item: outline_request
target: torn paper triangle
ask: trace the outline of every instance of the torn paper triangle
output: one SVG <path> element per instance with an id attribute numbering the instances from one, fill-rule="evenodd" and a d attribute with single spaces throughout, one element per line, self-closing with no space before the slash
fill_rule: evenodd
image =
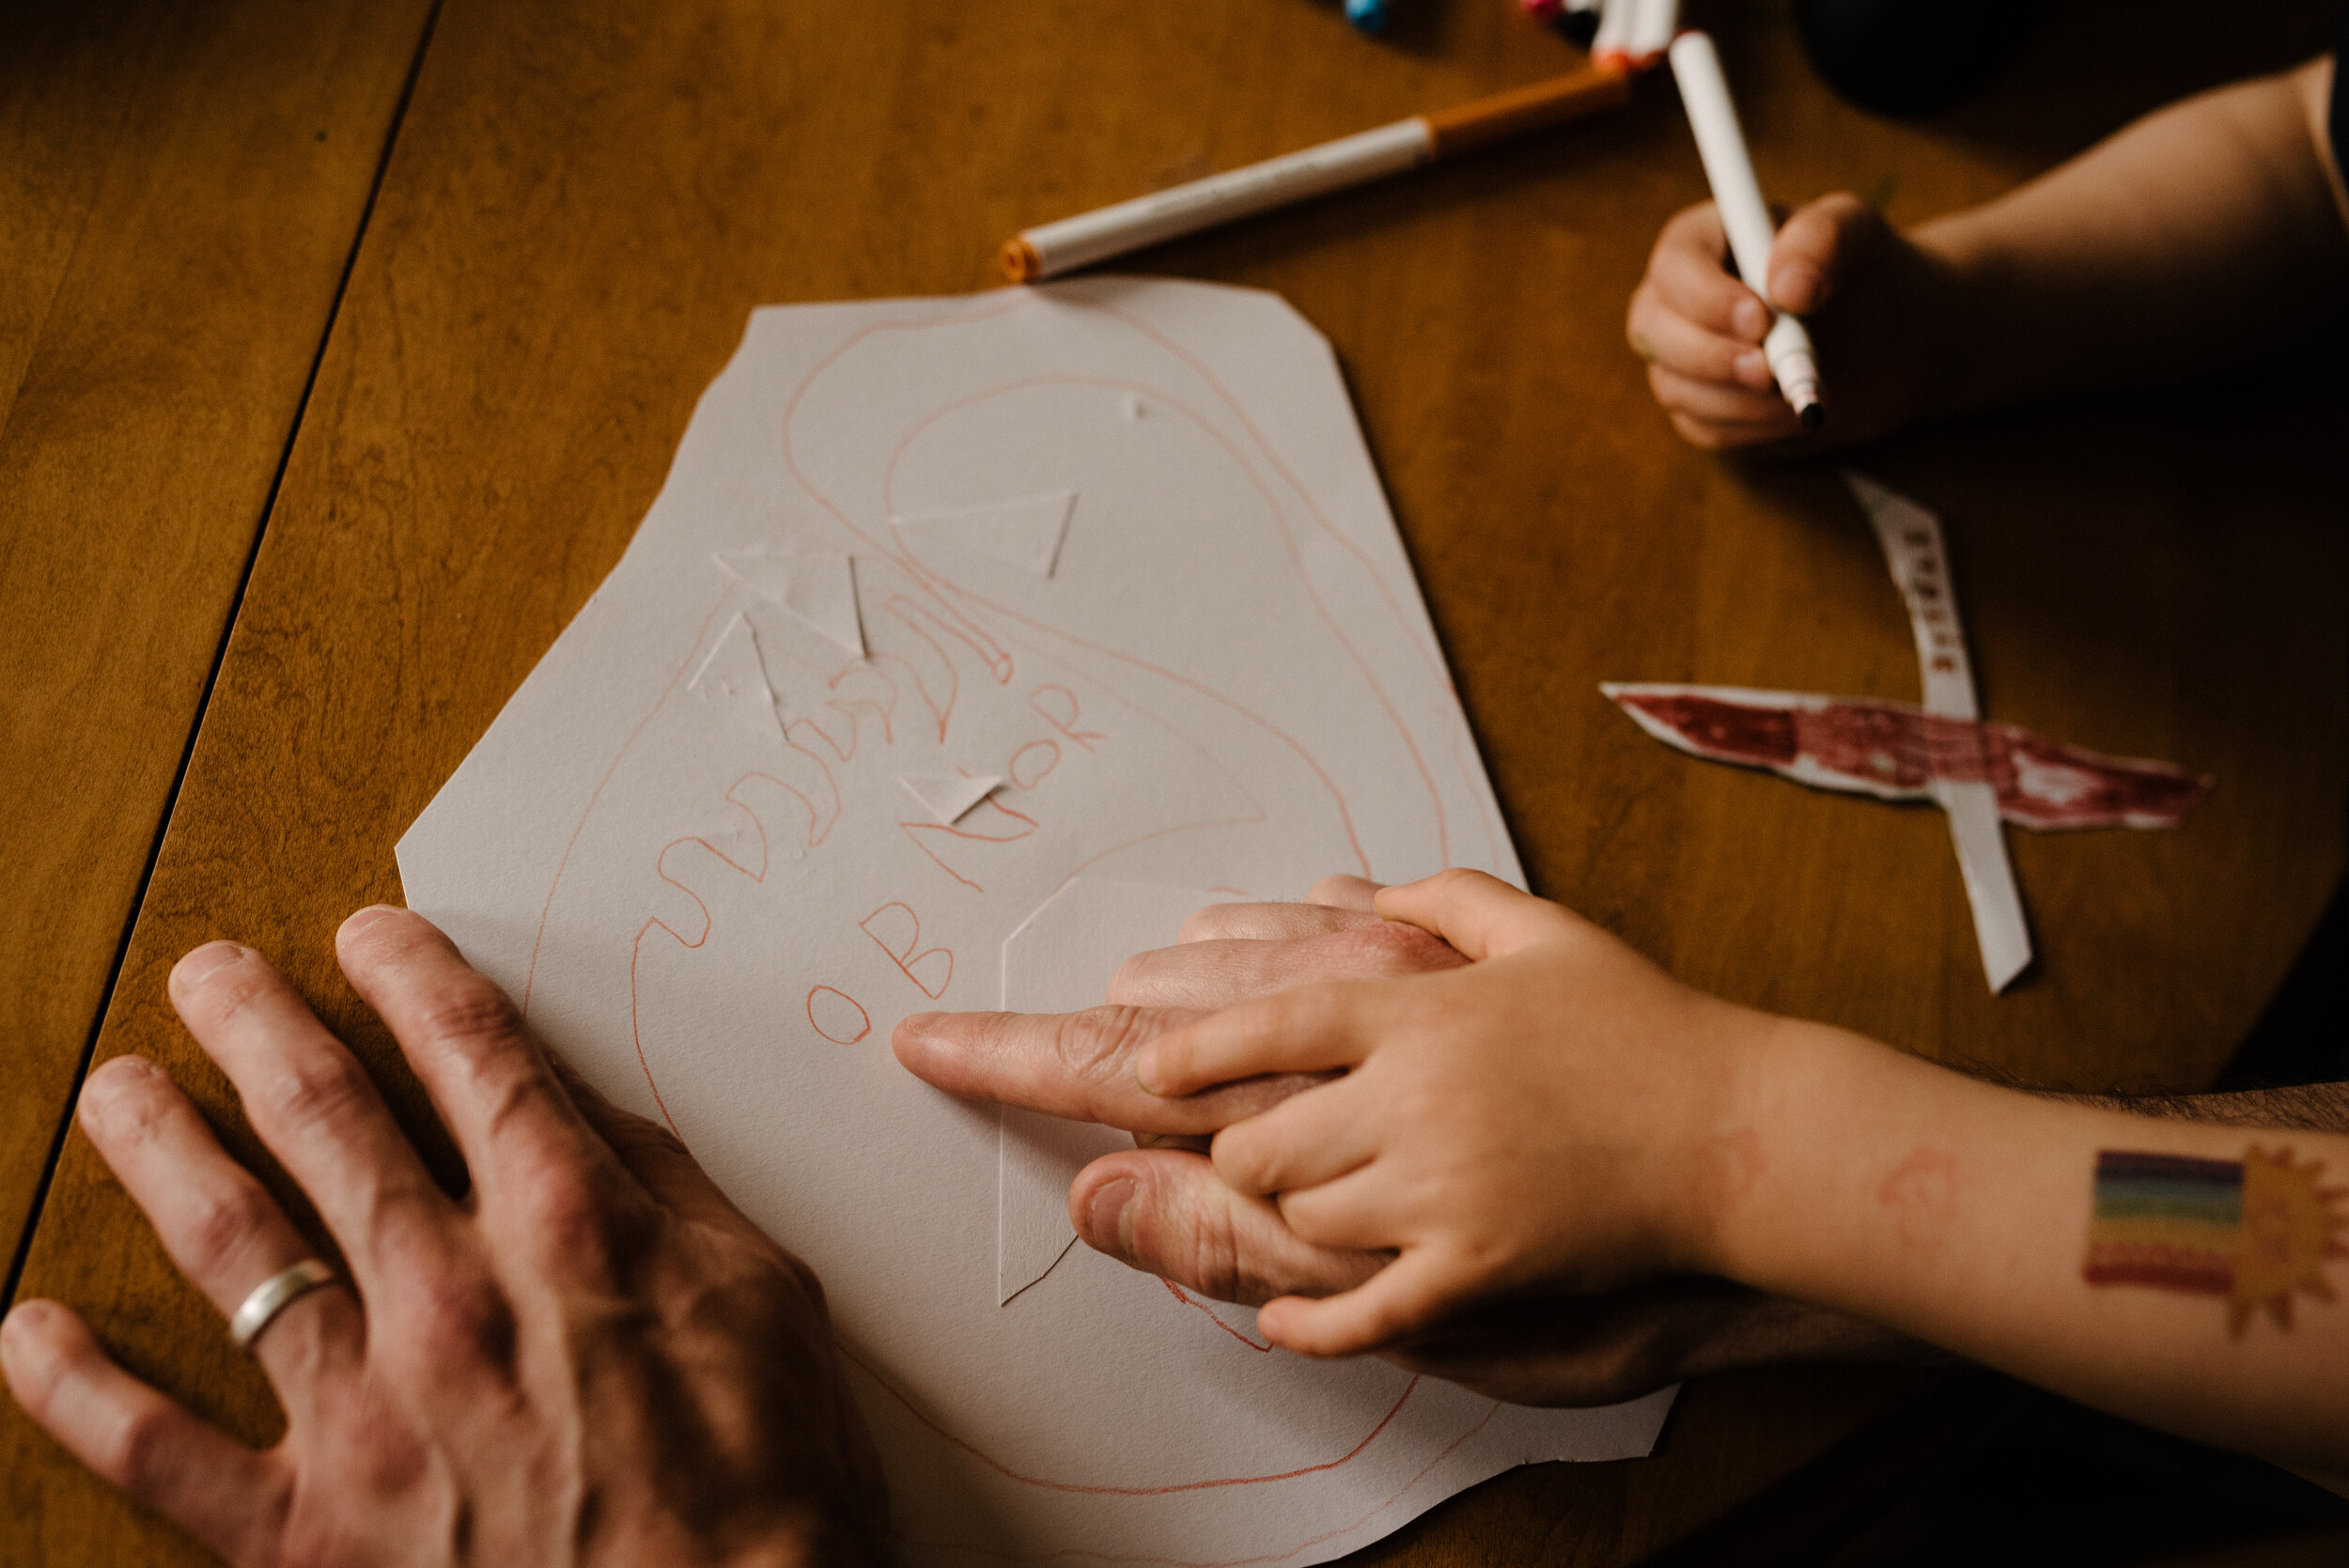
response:
<path id="1" fill-rule="evenodd" d="M 898 783 L 943 825 L 954 825 L 1004 781 L 997 775 L 900 773 Z"/>
<path id="2" fill-rule="evenodd" d="M 1046 578 L 1051 577 L 1078 498 L 1073 491 L 1063 490 L 1023 497 L 982 506 L 895 517 L 892 524 L 919 554 L 937 545 L 984 555 Z"/>
<path id="3" fill-rule="evenodd" d="M 719 552 L 712 557 L 723 569 L 770 601 L 785 607 L 834 645 L 861 660 L 865 654 L 856 594 L 852 555 L 813 552 L 780 555 L 754 547 L 749 550 Z"/>
<path id="4" fill-rule="evenodd" d="M 784 738 L 772 689 L 768 679 L 753 629 L 744 616 L 738 614 L 733 618 L 688 684 L 690 692 L 708 706 L 753 732 L 780 740 Z"/>

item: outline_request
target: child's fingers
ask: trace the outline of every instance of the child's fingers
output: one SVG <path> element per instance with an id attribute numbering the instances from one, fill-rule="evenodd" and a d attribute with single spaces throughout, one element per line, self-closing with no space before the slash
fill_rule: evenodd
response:
<path id="1" fill-rule="evenodd" d="M 1697 380 L 1766 390 L 1774 384 L 1763 349 L 1750 342 L 1710 332 L 1658 305 L 1635 302 L 1630 327 L 1630 344 L 1651 365 Z"/>
<path id="2" fill-rule="evenodd" d="M 1669 412 L 1678 413 L 1711 424 L 1744 424 L 1764 422 L 1784 402 L 1772 382 L 1766 391 L 1737 384 L 1698 380 L 1677 374 L 1660 365 L 1650 365 L 1648 375 L 1652 390 L 1658 403 Z"/>
<path id="3" fill-rule="evenodd" d="M 1210 1154 L 1217 1173 L 1237 1191 L 1250 1196 L 1294 1193 L 1342 1178 L 1369 1163 L 1378 1149 L 1377 1124 L 1361 1102 L 1358 1079 L 1341 1079 L 1295 1095 L 1265 1112 L 1227 1127 L 1216 1135 Z"/>
<path id="4" fill-rule="evenodd" d="M 1792 438 L 1803 433 L 1790 411 L 1781 417 L 1759 423 L 1735 422 L 1717 423 L 1703 421 L 1675 411 L 1669 415 L 1672 427 L 1683 439 L 1701 450 L 1714 452 Z"/>
<path id="5" fill-rule="evenodd" d="M 1211 940 L 1288 940 L 1307 939 L 1362 924 L 1356 914 L 1323 903 L 1232 903 L 1206 905 L 1187 918 L 1177 935 L 1177 944 Z"/>
<path id="6" fill-rule="evenodd" d="M 1375 895 L 1383 885 L 1363 877 L 1347 874 L 1334 874 L 1318 880 L 1306 895 L 1306 903 L 1359 912 L 1375 912 Z"/>
<path id="7" fill-rule="evenodd" d="M 1461 966 L 1466 961 L 1437 939 L 1414 926 L 1379 920 L 1375 914 L 1356 912 L 1357 926 L 1299 940 L 1199 940 L 1132 955 L 1121 965 L 1108 990 L 1112 1005 L 1208 1012 L 1317 981 L 1384 979 Z"/>
<path id="8" fill-rule="evenodd" d="M 1270 1342 L 1298 1355 L 1325 1358 L 1365 1354 L 1410 1334 L 1441 1318 L 1467 1285 L 1458 1269 L 1436 1248 L 1416 1248 L 1407 1251 L 1358 1288 L 1318 1300 L 1288 1296 L 1267 1304 L 1259 1312 L 1258 1329 Z"/>
<path id="9" fill-rule="evenodd" d="M 1771 303 L 1799 316 L 1816 312 L 1829 302 L 1851 258 L 1883 225 L 1881 217 L 1854 194 L 1840 192 L 1818 199 L 1800 209 L 1779 229 L 1768 264 L 1767 291 Z"/>
<path id="10" fill-rule="evenodd" d="M 1769 328 L 1769 312 L 1754 290 L 1729 272 L 1726 240 L 1717 212 L 1710 203 L 1682 211 L 1664 226 L 1650 257 L 1644 283 L 1661 306 L 1713 333 L 1759 344 Z"/>
<path id="11" fill-rule="evenodd" d="M 1151 1094 L 1170 1098 L 1189 1095 L 1217 1085 L 1269 1074 L 1321 1071 L 1356 1065 L 1362 1058 L 1370 1033 L 1358 1013 L 1365 984 L 1340 982 L 1299 986 L 1219 1012 L 1155 1038 L 1134 1057 L 1137 1081 Z"/>
<path id="12" fill-rule="evenodd" d="M 1576 918 L 1560 907 L 1519 891 L 1483 872 L 1455 868 L 1419 881 L 1389 888 L 1377 894 L 1378 910 L 1384 917 L 1414 924 L 1440 938 L 1471 959 L 1479 961 L 1516 950 L 1579 923 Z"/>
<path id="13" fill-rule="evenodd" d="M 1221 1300 L 1254 1305 L 1288 1294 L 1328 1295 L 1360 1285 L 1387 1261 L 1377 1254 L 1316 1247 L 1295 1235 L 1270 1203 L 1234 1192 L 1203 1156 L 1159 1149 L 1107 1156 L 1085 1168 L 1069 1189 L 1070 1219 L 1088 1245 L 1135 1266 Z"/>

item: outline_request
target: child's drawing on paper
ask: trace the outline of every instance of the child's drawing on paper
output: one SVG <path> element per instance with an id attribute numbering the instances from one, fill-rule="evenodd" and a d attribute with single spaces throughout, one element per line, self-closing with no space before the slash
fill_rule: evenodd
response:
<path id="1" fill-rule="evenodd" d="M 1308 1365 L 1252 1341 L 1249 1312 L 1193 1300 L 1071 1243 L 1061 1194 L 1083 1160 L 1124 1141 L 1100 1129 L 952 1102 L 903 1072 L 886 1048 L 894 1022 L 917 1010 L 1085 1005 L 1128 951 L 1173 942 L 1184 910 L 1217 898 L 1294 896 L 1332 868 L 1395 881 L 1461 863 L 1517 879 L 1516 863 L 1326 345 L 1277 299 L 1231 289 L 1110 279 L 976 299 L 764 311 L 696 413 L 667 484 L 625 560 L 400 846 L 409 896 L 525 1001 L 532 1021 L 610 1094 L 669 1122 L 734 1197 L 821 1273 L 893 1478 L 908 1555 L 916 1560 L 1322 1560 L 1381 1535 L 1463 1485 L 1526 1459 L 1644 1452 L 1664 1404 L 1575 1416 L 1508 1408 L 1377 1362 Z"/>

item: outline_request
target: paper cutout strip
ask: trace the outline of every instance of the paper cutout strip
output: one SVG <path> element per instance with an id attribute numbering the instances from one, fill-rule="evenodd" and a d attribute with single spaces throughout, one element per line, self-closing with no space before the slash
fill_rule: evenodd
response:
<path id="1" fill-rule="evenodd" d="M 1907 705 L 1721 687 L 1604 683 L 1600 689 L 1654 737 L 1695 756 L 1766 769 L 1815 787 L 1899 800 L 1931 799 L 1935 781 L 1992 785 L 2004 821 L 2033 830 L 2177 827 L 2214 782 L 2166 763 L 2112 757 L 2046 739 L 2015 726 L 1940 717 Z"/>

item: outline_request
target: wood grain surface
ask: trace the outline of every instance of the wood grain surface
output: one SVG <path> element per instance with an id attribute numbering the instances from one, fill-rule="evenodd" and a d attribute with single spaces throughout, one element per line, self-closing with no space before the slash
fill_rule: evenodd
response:
<path id="1" fill-rule="evenodd" d="M 2007 1000 L 1988 998 L 1942 820 L 1688 760 L 1643 737 L 1597 695 L 1599 679 L 1692 679 L 1913 699 L 1915 654 L 1866 524 L 1825 465 L 1705 458 L 1672 438 L 1622 338 L 1623 308 L 1662 220 L 1704 193 L 1670 87 L 1656 81 L 1621 116 L 1136 257 L 1132 268 L 1278 289 L 1333 339 L 1532 878 L 1719 992 L 2051 1083 L 2140 1086 L 2205 1080 L 2253 1020 L 2341 871 L 2349 711 L 2349 559 L 2339 533 L 2342 395 L 2314 377 L 1983 420 L 1890 442 L 1860 460 L 1946 515 L 1989 712 L 2063 739 L 2205 768 L 2220 786 L 2184 831 L 2014 838 L 2043 963 Z M 351 908 L 398 895 L 390 847 L 613 563 L 654 494 L 692 406 L 758 304 L 988 287 L 994 245 L 1019 226 L 1568 68 L 1578 56 L 1498 0 L 1403 0 L 1390 43 L 1353 37 L 1324 0 L 1106 7 L 1081 0 L 690 0 L 639 7 L 561 0 L 443 0 L 97 1044 L 164 1061 L 246 1157 L 263 1161 L 222 1079 L 176 1027 L 162 985 L 176 955 L 220 934 L 261 946 L 365 1055 L 452 1180 L 458 1173 L 389 1042 L 333 969 L 330 933 Z M 2171 1 L 2075 0 L 1990 100 L 1954 121 L 1894 127 L 1839 106 L 1804 70 L 1780 3 L 1726 8 L 1717 21 L 1767 190 L 1783 200 L 1856 188 L 1906 222 L 1997 193 L 2166 96 L 2322 46 L 2326 6 L 2299 6 L 2217 47 Z M 1819 1452 L 1909 1384 L 1888 1372 L 1777 1371 L 1689 1389 L 1652 1461 L 1526 1469 L 1487 1483 L 1363 1555 L 1371 1562 L 1621 1564 L 1673 1540 Z M 130 1366 L 255 1442 L 278 1430 L 274 1405 L 77 1134 L 40 1215 L 23 1290 L 77 1305 Z M 5 1563 L 186 1562 L 198 1549 L 88 1478 L 9 1407 L 0 1414 Z"/>
<path id="2" fill-rule="evenodd" d="M 422 0 L 366 6 L 344 0 L 106 0 L 63 6 L 0 5 L 0 1256 L 12 1261 L 99 1013 L 359 225 L 425 15 Z"/>

